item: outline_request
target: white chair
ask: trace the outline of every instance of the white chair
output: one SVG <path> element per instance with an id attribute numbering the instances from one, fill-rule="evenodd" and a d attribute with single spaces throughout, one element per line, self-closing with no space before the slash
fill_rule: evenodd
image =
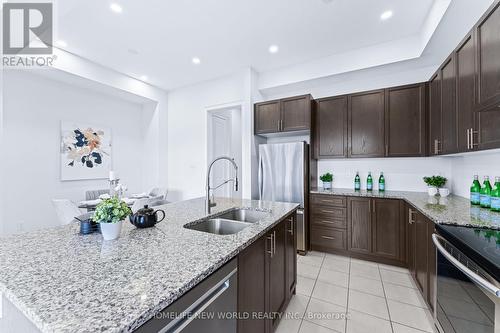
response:
<path id="1" fill-rule="evenodd" d="M 168 190 L 165 188 L 154 188 L 149 192 L 150 197 L 159 197 L 159 199 L 164 200 L 168 199 L 167 198 Z"/>
<path id="2" fill-rule="evenodd" d="M 135 213 L 140 209 L 147 205 L 151 207 L 156 202 L 162 199 L 160 198 L 162 197 L 155 197 L 151 198 L 144 198 L 136 200 L 133 204 L 131 208 L 132 212 Z"/>
<path id="3" fill-rule="evenodd" d="M 76 217 L 82 216 L 82 213 L 75 203 L 67 199 L 53 199 L 52 202 L 59 220 L 62 225 L 68 224 L 74 221 Z"/>
<path id="4" fill-rule="evenodd" d="M 99 199 L 99 196 L 103 194 L 109 194 L 109 189 L 103 189 L 101 190 L 90 190 L 85 192 L 86 201 L 87 200 L 94 200 Z"/>

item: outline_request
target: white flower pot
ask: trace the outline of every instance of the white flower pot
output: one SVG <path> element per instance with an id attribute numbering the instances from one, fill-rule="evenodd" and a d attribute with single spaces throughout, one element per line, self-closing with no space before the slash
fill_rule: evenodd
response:
<path id="1" fill-rule="evenodd" d="M 439 191 L 440 196 L 443 197 L 447 197 L 450 193 L 449 189 L 445 188 L 440 188 Z"/>
<path id="2" fill-rule="evenodd" d="M 326 190 L 331 190 L 332 188 L 332 182 L 323 182 L 323 189 Z"/>
<path id="3" fill-rule="evenodd" d="M 435 187 L 430 187 L 432 186 L 428 187 L 428 195 L 430 196 L 434 196 L 438 193 L 438 189 Z"/>
<path id="4" fill-rule="evenodd" d="M 100 223 L 101 231 L 104 240 L 113 240 L 119 238 L 121 232 L 123 221 L 119 221 L 121 222 L 113 223 Z"/>

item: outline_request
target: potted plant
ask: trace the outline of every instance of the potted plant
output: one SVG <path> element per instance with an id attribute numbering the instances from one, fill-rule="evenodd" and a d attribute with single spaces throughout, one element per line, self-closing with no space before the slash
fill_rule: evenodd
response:
<path id="1" fill-rule="evenodd" d="M 326 190 L 331 190 L 332 186 L 333 176 L 331 173 L 326 173 L 320 176 L 320 179 L 323 183 L 323 189 Z"/>
<path id="2" fill-rule="evenodd" d="M 428 193 L 430 196 L 434 196 L 438 193 L 438 189 L 442 188 L 445 184 L 446 184 L 447 180 L 445 177 L 439 176 L 432 176 L 430 177 L 423 177 L 424 181 L 428 186 Z M 449 192 L 446 188 L 446 192 L 449 193 Z M 444 195 L 445 191 L 443 191 Z"/>
<path id="3" fill-rule="evenodd" d="M 126 203 L 115 196 L 111 198 L 103 200 L 102 202 L 97 205 L 95 212 L 93 216 L 93 221 L 99 223 L 100 227 L 104 240 L 110 240 L 117 239 L 119 236 L 121 231 L 123 220 L 127 217 L 132 213 L 131 209 L 128 207 Z"/>

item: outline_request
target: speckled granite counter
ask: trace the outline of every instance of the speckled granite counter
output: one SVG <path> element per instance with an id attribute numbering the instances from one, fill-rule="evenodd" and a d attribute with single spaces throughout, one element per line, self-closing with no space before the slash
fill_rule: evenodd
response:
<path id="1" fill-rule="evenodd" d="M 349 189 L 333 189 L 330 191 L 325 191 L 321 189 L 311 191 L 311 193 L 347 196 L 402 199 L 406 201 L 434 222 L 440 224 L 449 224 L 493 229 L 500 230 L 500 213 L 492 212 L 487 209 L 471 206 L 469 200 L 458 196 L 451 195 L 445 198 L 435 197 L 429 197 L 427 193 L 418 192 L 390 191 L 381 192 L 375 191 L 370 192 L 364 191 L 356 191 Z"/>
<path id="2" fill-rule="evenodd" d="M 137 328 L 224 264 L 299 206 L 289 203 L 277 203 L 246 200 L 216 199 L 217 206 L 213 208 L 214 214 L 236 207 L 270 210 L 270 216 L 234 235 L 221 236 L 183 228 L 185 224 L 204 217 L 204 198 L 161 206 L 166 212 L 166 219 L 154 228 L 138 229 L 126 222 L 119 240 L 104 242 L 100 234 L 80 235 L 76 224 L 8 237 L 0 239 L 0 292 L 43 332 L 130 332 Z"/>

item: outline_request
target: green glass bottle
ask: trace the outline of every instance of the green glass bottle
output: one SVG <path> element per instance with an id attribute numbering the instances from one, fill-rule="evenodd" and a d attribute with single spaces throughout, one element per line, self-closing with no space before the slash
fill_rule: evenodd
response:
<path id="1" fill-rule="evenodd" d="M 371 172 L 368 173 L 367 182 L 367 191 L 372 191 L 373 189 L 373 180 L 371 174 Z"/>
<path id="2" fill-rule="evenodd" d="M 379 190 L 380 192 L 384 192 L 385 190 L 385 178 L 383 172 L 380 173 L 379 182 Z"/>
<path id="3" fill-rule="evenodd" d="M 480 196 L 481 186 L 480 184 L 478 175 L 474 175 L 474 180 L 470 189 L 470 201 L 472 205 L 480 205 Z"/>
<path id="4" fill-rule="evenodd" d="M 483 185 L 480 192 L 480 206 L 484 208 L 490 208 L 491 202 L 491 193 L 492 189 L 488 175 L 484 177 Z"/>
<path id="5" fill-rule="evenodd" d="M 491 203 L 490 201 L 491 206 L 491 210 L 496 212 L 500 212 L 500 177 L 496 177 L 495 180 L 495 184 L 494 188 L 491 193 Z"/>
<path id="6" fill-rule="evenodd" d="M 355 191 L 359 191 L 361 188 L 361 183 L 360 179 L 359 172 L 357 172 L 355 178 L 354 183 L 354 187 Z"/>

